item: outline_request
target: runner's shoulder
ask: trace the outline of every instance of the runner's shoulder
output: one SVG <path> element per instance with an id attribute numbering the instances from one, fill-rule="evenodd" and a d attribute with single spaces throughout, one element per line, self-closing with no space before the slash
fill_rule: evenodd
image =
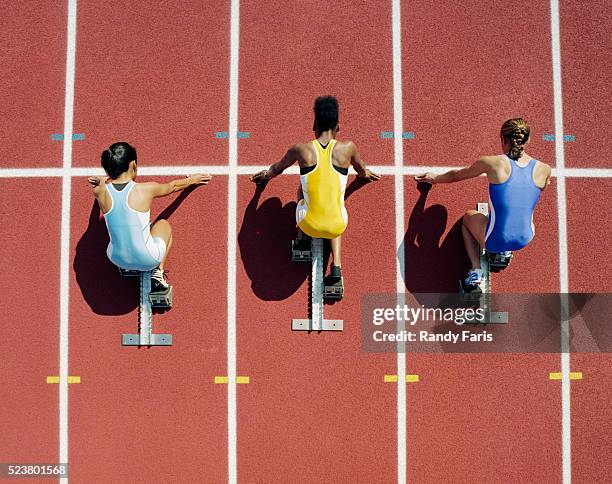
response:
<path id="1" fill-rule="evenodd" d="M 334 151 L 338 152 L 341 151 L 351 155 L 356 152 L 357 152 L 357 147 L 355 143 L 353 141 L 349 140 L 337 140 L 334 149 Z"/>
<path id="2" fill-rule="evenodd" d="M 479 163 L 492 167 L 496 167 L 501 165 L 504 161 L 504 155 L 484 155 L 477 158 L 476 162 Z"/>
<path id="3" fill-rule="evenodd" d="M 535 170 L 547 176 L 547 177 L 551 175 L 552 171 L 552 167 L 546 163 L 536 159 L 536 163 L 534 169 Z"/>
<path id="4" fill-rule="evenodd" d="M 311 142 L 304 143 L 298 143 L 293 145 L 289 147 L 289 152 L 293 152 L 299 159 L 305 160 L 309 159 L 314 152 L 314 148 Z"/>

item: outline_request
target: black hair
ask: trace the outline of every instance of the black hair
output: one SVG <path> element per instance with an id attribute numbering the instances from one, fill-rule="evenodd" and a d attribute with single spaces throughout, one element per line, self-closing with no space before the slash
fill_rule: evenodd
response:
<path id="1" fill-rule="evenodd" d="M 339 107 L 338 100 L 333 96 L 321 96 L 316 98 L 314 105 L 314 109 L 315 119 L 313 129 L 318 132 L 324 132 L 337 127 L 339 116 Z"/>
<path id="2" fill-rule="evenodd" d="M 137 154 L 135 148 L 126 142 L 116 142 L 107 149 L 102 152 L 101 157 L 101 163 L 108 176 L 112 179 L 115 179 L 128 170 L 129 166 L 132 161 L 137 161 Z"/>

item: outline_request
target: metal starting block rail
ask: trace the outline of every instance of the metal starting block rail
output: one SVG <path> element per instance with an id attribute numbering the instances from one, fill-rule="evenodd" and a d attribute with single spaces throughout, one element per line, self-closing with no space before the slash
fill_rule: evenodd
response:
<path id="1" fill-rule="evenodd" d="M 311 251 L 312 255 L 311 267 L 312 271 L 311 276 L 309 301 L 310 319 L 292 319 L 292 330 L 297 331 L 315 331 L 319 332 L 324 331 L 343 331 L 343 320 L 328 320 L 324 319 L 324 300 L 323 296 L 324 290 L 324 269 L 323 265 L 324 261 L 323 252 L 323 239 L 317 238 L 313 238 Z"/>
<path id="2" fill-rule="evenodd" d="M 480 247 L 480 265 L 483 272 L 482 294 L 479 294 L 475 300 L 478 300 L 480 304 L 480 308 L 484 310 L 485 314 L 485 321 L 481 322 L 474 320 L 465 322 L 475 324 L 508 324 L 508 312 L 495 312 L 491 311 L 491 273 L 488 256 L 484 247 Z M 488 203 L 477 203 L 477 211 L 487 216 L 488 216 Z M 470 299 L 469 295 L 466 293 L 466 299 Z M 460 282 L 460 288 L 462 292 L 462 286 Z"/>
<path id="3" fill-rule="evenodd" d="M 136 276 L 140 277 L 140 292 L 139 315 L 139 334 L 122 334 L 122 346 L 172 346 L 172 334 L 157 334 L 153 333 L 153 324 L 152 306 L 150 297 L 151 289 L 151 271 L 128 271 L 120 270 L 121 276 Z"/>

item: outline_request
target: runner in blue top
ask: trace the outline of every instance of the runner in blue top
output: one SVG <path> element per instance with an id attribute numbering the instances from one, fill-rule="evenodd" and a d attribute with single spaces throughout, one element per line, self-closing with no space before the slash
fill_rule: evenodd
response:
<path id="1" fill-rule="evenodd" d="M 523 151 L 530 138 L 530 128 L 522 118 L 513 118 L 505 122 L 501 127 L 500 138 L 504 155 L 484 156 L 475 161 L 471 166 L 459 169 L 454 169 L 442 174 L 427 173 L 415 176 L 416 181 L 433 184 L 457 182 L 486 174 L 489 184 L 489 217 L 474 210 L 468 210 L 464 216 L 462 230 L 466 249 L 471 262 L 471 268 L 468 272 L 464 281 L 464 287 L 469 291 L 480 287 L 484 275 L 480 267 L 479 246 L 484 247 L 491 252 L 508 252 L 518 250 L 528 245 L 535 235 L 535 228 L 533 222 L 533 213 L 541 192 L 550 182 L 551 170 L 550 166 L 534 159 Z"/>
<path id="2" fill-rule="evenodd" d="M 207 185 L 211 178 L 209 174 L 199 174 L 162 184 L 154 182 L 136 183 L 137 167 L 137 157 L 136 150 L 126 142 L 117 142 L 111 146 L 101 154 L 101 163 L 108 176 L 102 177 L 89 177 L 88 180 L 93 189 L 93 193 L 103 213 L 109 234 L 110 240 L 107 250 L 107 256 L 114 264 L 123 269 L 146 271 L 152 270 L 152 293 L 168 290 L 168 284 L 164 277 L 164 265 L 173 242 L 173 237 L 171 227 L 167 220 L 161 219 L 150 225 L 150 207 L 154 198 L 163 197 L 182 190 L 193 185 Z"/>

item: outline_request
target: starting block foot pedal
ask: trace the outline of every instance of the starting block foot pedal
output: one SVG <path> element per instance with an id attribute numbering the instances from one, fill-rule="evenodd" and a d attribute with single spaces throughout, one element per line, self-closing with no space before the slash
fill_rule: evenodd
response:
<path id="1" fill-rule="evenodd" d="M 510 263 L 514 254 L 510 251 L 508 251 L 499 253 L 489 252 L 487 250 L 486 255 L 489 266 L 490 271 L 495 273 L 499 272 L 507 267 Z"/>
<path id="2" fill-rule="evenodd" d="M 311 239 L 296 239 L 291 241 L 291 252 L 292 262 L 298 262 L 296 263 L 307 262 L 312 262 Z"/>
<path id="3" fill-rule="evenodd" d="M 153 308 L 172 308 L 172 286 L 169 286 L 167 290 L 153 293 L 149 293 L 149 299 Z"/>
<path id="4" fill-rule="evenodd" d="M 162 334 L 154 333 L 149 336 L 149 342 L 147 343 L 141 340 L 141 334 L 122 334 L 122 346 L 172 346 L 172 334 Z"/>
<path id="5" fill-rule="evenodd" d="M 335 278 L 329 277 L 325 279 L 323 297 L 325 299 L 339 300 L 343 298 L 344 289 L 343 282 L 342 278 Z"/>
<path id="6" fill-rule="evenodd" d="M 467 301 L 479 301 L 483 294 L 482 287 L 478 286 L 474 289 L 470 290 L 465 286 L 465 282 L 463 280 L 459 280 L 459 293 L 462 300 Z"/>
<path id="7" fill-rule="evenodd" d="M 141 273 L 141 271 L 135 270 L 125 269 L 118 267 L 119 272 L 122 277 L 139 277 Z"/>
<path id="8" fill-rule="evenodd" d="M 323 320 L 321 326 L 319 327 L 314 323 L 312 319 L 292 319 L 292 330 L 295 331 L 343 331 L 343 320 Z"/>

